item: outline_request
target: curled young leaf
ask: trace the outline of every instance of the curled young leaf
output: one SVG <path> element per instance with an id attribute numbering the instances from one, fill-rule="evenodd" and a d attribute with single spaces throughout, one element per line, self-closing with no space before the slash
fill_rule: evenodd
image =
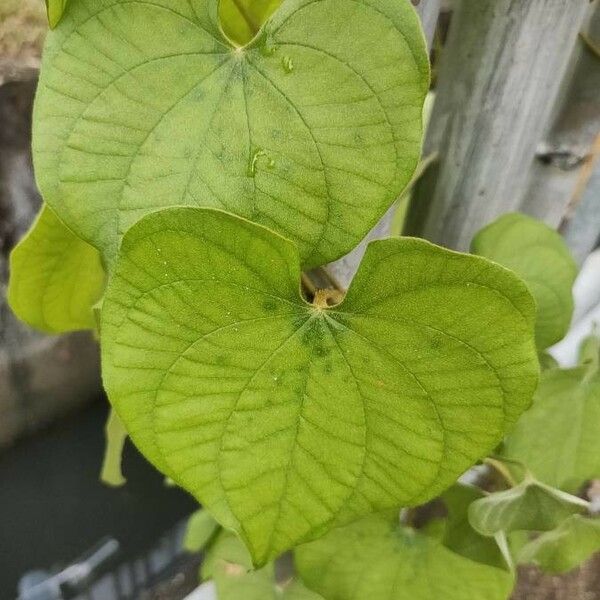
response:
<path id="1" fill-rule="evenodd" d="M 587 511 L 589 503 L 577 497 L 570 495 L 527 477 L 523 482 L 511 489 L 491 494 L 472 503 L 469 507 L 468 516 L 472 527 L 482 535 L 493 536 L 502 532 L 506 534 L 515 531 L 548 531 L 553 529 L 569 516 Z"/>
<path id="2" fill-rule="evenodd" d="M 536 340 L 539 349 L 542 350 L 561 340 L 567 332 L 570 325 L 573 309 L 572 288 L 578 271 L 577 266 L 564 240 L 558 233 L 541 222 L 523 214 L 511 213 L 503 216 L 480 231 L 472 241 L 472 252 L 490 259 L 514 271 L 527 283 L 537 303 Z"/>
<path id="3" fill-rule="evenodd" d="M 430 600 L 434 599 L 455 600 L 505 600 L 509 596 L 513 586 L 513 576 L 509 571 L 475 561 L 452 552 L 438 541 L 418 531 L 399 525 L 396 513 L 371 516 L 351 525 L 331 531 L 321 539 L 299 547 L 295 551 L 295 565 L 306 584 L 329 600 Z"/>
<path id="4" fill-rule="evenodd" d="M 422 107 L 429 83 L 428 57 L 419 21 L 408 0 L 286 0 L 248 47 L 236 48 L 222 35 L 217 14 L 217 0 L 71 0 L 69 12 L 47 41 L 35 109 L 34 156 L 37 179 L 45 199 L 69 227 L 102 251 L 108 264 L 113 261 L 123 233 L 143 215 L 166 206 L 189 205 L 222 208 L 282 232 L 299 246 L 302 262 L 309 267 L 329 262 L 352 249 L 387 210 L 410 180 L 420 157 L 422 130 Z"/>
<path id="5" fill-rule="evenodd" d="M 108 394 L 138 447 L 154 464 L 195 495 L 225 527 L 238 531 L 260 565 L 297 543 L 320 536 L 328 529 L 377 510 L 425 502 L 448 486 L 473 463 L 495 447 L 528 404 L 537 384 L 538 368 L 533 338 L 534 303 L 524 284 L 514 274 L 482 258 L 451 252 L 419 239 L 393 239 L 371 243 L 344 302 L 334 307 L 307 304 L 300 295 L 300 262 L 296 245 L 260 226 L 214 209 L 172 208 L 145 217 L 126 234 L 102 308 L 103 377 Z"/>
<path id="6" fill-rule="evenodd" d="M 593 365 L 566 370 L 550 370 L 544 372 L 534 398 L 533 406 L 524 414 L 506 440 L 503 452 L 507 457 L 521 461 L 539 479 L 549 485 L 574 493 L 588 480 L 600 477 L 600 437 L 597 432 L 600 421 L 600 374 Z"/>
<path id="7" fill-rule="evenodd" d="M 579 515 L 573 515 L 561 523 L 555 530 L 544 533 L 524 546 L 519 554 L 519 562 L 536 564 L 544 571 L 556 574 L 564 573 L 574 569 L 594 554 L 600 550 L 600 519 L 592 519 L 583 517 Z"/>
<path id="8" fill-rule="evenodd" d="M 49 333 L 59 333 L 83 329 L 93 329 L 96 325 L 92 308 L 102 294 L 105 283 L 105 276 L 98 251 L 72 233 L 48 207 L 44 206 L 32 227 L 11 253 L 8 298 L 9 304 L 17 316 L 33 328 Z"/>

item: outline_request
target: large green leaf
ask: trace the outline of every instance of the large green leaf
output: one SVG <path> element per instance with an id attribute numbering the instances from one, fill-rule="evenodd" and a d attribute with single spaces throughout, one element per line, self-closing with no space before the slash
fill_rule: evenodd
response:
<path id="1" fill-rule="evenodd" d="M 46 200 L 72 229 L 103 251 L 109 263 L 115 256 L 122 234 L 144 214 L 166 206 L 184 205 L 220 207 L 282 232 L 299 245 L 302 262 L 309 267 L 327 262 L 353 249 L 408 184 L 419 159 L 422 130 L 421 110 L 429 80 L 428 58 L 419 21 L 408 0 L 286 0 L 251 45 L 237 50 L 223 37 L 218 24 L 216 0 L 71 0 L 69 11 L 47 43 L 35 110 L 34 153 L 37 179 Z"/>
<path id="2" fill-rule="evenodd" d="M 572 288 L 577 272 L 577 266 L 566 244 L 561 236 L 543 223 L 523 214 L 512 213 L 503 216 L 480 231 L 472 241 L 472 252 L 486 257 L 514 271 L 525 280 L 537 302 L 536 340 L 539 348 L 544 349 L 561 340 L 568 330 L 573 312 Z"/>
<path id="3" fill-rule="evenodd" d="M 225 34 L 231 41 L 240 46 L 248 44 L 256 35 L 263 24 L 281 4 L 283 0 L 220 0 L 219 7 L 219 14 L 221 25 Z"/>
<path id="4" fill-rule="evenodd" d="M 513 578 L 509 571 L 474 561 L 454 553 L 437 541 L 415 530 L 400 526 L 395 512 L 388 516 L 382 515 L 371 516 L 349 526 L 331 531 L 323 538 L 295 549 L 296 566 L 305 583 L 329 600 L 505 600 L 513 587 Z"/>
<path id="5" fill-rule="evenodd" d="M 106 281 L 98 252 L 71 232 L 48 207 L 44 207 L 30 230 L 11 253 L 8 295 L 9 304 L 17 316 L 32 327 L 48 333 L 59 333 L 73 330 L 94 328 L 96 324 L 92 311 L 93 306 L 101 296 Z"/>
<path id="6" fill-rule="evenodd" d="M 579 515 L 573 515 L 562 523 L 557 529 L 543 534 L 523 547 L 519 557 L 519 562 L 536 564 L 545 571 L 553 573 L 564 573 L 576 567 L 600 550 L 600 519 L 593 519 L 585 518 Z"/>
<path id="7" fill-rule="evenodd" d="M 501 532 L 508 533 L 515 531 L 546 531 L 554 529 L 564 520 L 574 514 L 585 512 L 589 504 L 585 501 L 526 477 L 522 483 L 508 490 L 494 493 L 473 502 L 469 507 L 469 520 L 474 529 L 483 535 L 493 536 Z"/>
<path id="8" fill-rule="evenodd" d="M 505 442 L 504 454 L 525 464 L 537 478 L 548 484 L 575 493 L 585 481 L 600 477 L 600 437 L 599 433 L 600 413 L 600 374 L 592 367 L 578 367 L 570 370 L 552 370 L 544 372 L 531 409 L 523 415 Z"/>
<path id="9" fill-rule="evenodd" d="M 297 246 L 266 229 L 218 210 L 175 208 L 148 215 L 127 233 L 102 307 L 103 378 L 110 397 L 140 449 L 156 465 L 199 499 L 224 526 L 238 531 L 260 564 L 300 541 L 317 537 L 330 528 L 376 510 L 424 502 L 444 489 L 481 456 L 490 451 L 528 405 L 537 382 L 537 361 L 533 339 L 534 304 L 524 284 L 512 273 L 482 258 L 454 253 L 418 239 L 393 239 L 372 243 L 343 303 L 333 308 L 308 304 L 299 296 L 300 266 Z"/>
<path id="10" fill-rule="evenodd" d="M 49 25 L 51 29 L 55 28 L 62 17 L 65 9 L 69 0 L 45 0 L 47 9 Z"/>

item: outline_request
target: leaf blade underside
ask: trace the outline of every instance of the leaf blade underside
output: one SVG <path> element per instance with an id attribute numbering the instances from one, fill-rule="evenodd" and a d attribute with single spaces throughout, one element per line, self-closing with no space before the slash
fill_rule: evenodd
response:
<path id="1" fill-rule="evenodd" d="M 113 261 L 123 233 L 144 214 L 166 206 L 189 205 L 221 208 L 266 225 L 298 243 L 303 263 L 309 267 L 331 261 L 355 247 L 407 185 L 419 159 L 422 130 L 421 109 L 429 83 L 429 65 L 418 18 L 407 0 L 287 0 L 274 14 L 255 43 L 242 50 L 232 47 L 220 33 L 216 0 L 71 0 L 69 11 L 47 42 L 35 109 L 34 156 L 37 179 L 45 199 L 70 228 L 101 250 L 108 265 Z"/>
<path id="2" fill-rule="evenodd" d="M 497 444 L 528 403 L 537 382 L 537 361 L 532 336 L 534 304 L 523 283 L 508 271 L 481 258 L 454 253 L 413 238 L 373 242 L 343 303 L 326 311 L 307 304 L 299 294 L 300 265 L 296 246 L 270 231 L 219 210 L 172 208 L 147 216 L 127 233 L 102 309 L 103 372 L 105 387 L 136 444 L 155 465 L 192 493 L 228 528 L 238 530 L 259 565 L 302 540 L 316 538 L 329 528 L 388 507 L 423 502 L 450 485 L 469 466 Z"/>

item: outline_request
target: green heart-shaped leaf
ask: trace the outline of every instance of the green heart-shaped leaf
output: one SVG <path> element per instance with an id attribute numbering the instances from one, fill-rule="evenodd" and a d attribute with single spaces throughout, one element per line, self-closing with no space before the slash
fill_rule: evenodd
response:
<path id="1" fill-rule="evenodd" d="M 200 500 L 224 526 L 239 532 L 259 565 L 300 541 L 315 538 L 328 529 L 379 509 L 424 502 L 445 488 L 482 455 L 491 450 L 528 404 L 537 383 L 537 361 L 533 339 L 534 304 L 524 284 L 512 273 L 480 257 L 455 253 L 417 239 L 393 239 L 372 243 L 343 303 L 333 308 L 306 304 L 299 294 L 300 262 L 296 245 L 264 228 L 215 209 L 175 208 L 148 215 L 126 234 L 104 302 L 102 316 L 103 376 L 109 396 L 139 447 L 151 461 Z"/>
<path id="2" fill-rule="evenodd" d="M 30 230 L 11 253 L 8 301 L 16 315 L 32 327 L 48 333 L 58 333 L 82 329 L 93 329 L 96 325 L 92 308 L 102 294 L 106 282 L 98 251 L 72 233 L 48 207 L 44 207 Z"/>
<path id="3" fill-rule="evenodd" d="M 233 47 L 220 33 L 216 0 L 102 0 L 71 0 L 69 11 L 47 43 L 35 110 L 34 154 L 37 179 L 47 202 L 73 230 L 101 250 L 110 264 L 124 232 L 143 215 L 168 205 L 216 206 L 274 228 L 298 244 L 303 263 L 310 266 L 326 263 L 354 248 L 407 185 L 418 162 L 422 135 L 421 112 L 429 81 L 428 59 L 418 18 L 407 0 L 286 0 L 251 45 L 242 49 Z"/>
<path id="4" fill-rule="evenodd" d="M 564 521 L 557 529 L 543 534 L 523 547 L 519 556 L 519 561 L 523 563 L 532 563 L 537 565 L 545 571 L 557 574 L 567 572 L 578 566 L 598 551 L 600 551 L 600 519 L 585 518 L 579 515 L 573 515 Z"/>
<path id="5" fill-rule="evenodd" d="M 563 338 L 569 328 L 573 311 L 572 289 L 578 270 L 577 266 L 564 240 L 558 233 L 541 222 L 522 214 L 512 213 L 503 216 L 480 231 L 472 241 L 472 252 L 488 258 L 514 271 L 526 281 L 537 303 L 536 340 L 539 349 L 545 349 Z"/>
<path id="6" fill-rule="evenodd" d="M 587 367 L 578 367 L 570 370 L 550 370 L 543 373 L 532 407 L 522 417 L 506 440 L 503 452 L 507 457 L 521 461 L 539 479 L 552 486 L 575 493 L 585 481 L 600 477 L 600 437 L 597 432 L 600 421 L 600 373 Z"/>
<path id="7" fill-rule="evenodd" d="M 239 46 L 243 46 L 247 44 L 256 36 L 263 24 L 281 4 L 283 0 L 221 0 L 219 4 L 219 15 L 221 24 L 224 32 L 229 39 Z"/>
<path id="8" fill-rule="evenodd" d="M 65 9 L 69 0 L 46 0 L 46 5 L 48 16 L 49 25 L 51 29 L 55 28 L 61 19 L 63 15 Z"/>
<path id="9" fill-rule="evenodd" d="M 329 600 L 431 600 L 435 599 L 454 600 L 505 600 L 513 587 L 513 577 L 508 571 L 474 561 L 454 553 L 437 541 L 415 530 L 400 526 L 396 512 L 388 516 L 382 515 L 371 516 L 349 526 L 334 530 L 321 539 L 295 549 L 295 565 L 306 584 Z"/>
<path id="10" fill-rule="evenodd" d="M 491 494 L 472 503 L 469 507 L 469 520 L 474 529 L 483 535 L 493 536 L 501 532 L 508 533 L 515 531 L 546 531 L 554 529 L 565 519 L 574 514 L 585 512 L 589 504 L 585 501 L 526 477 L 523 482 L 511 489 Z"/>

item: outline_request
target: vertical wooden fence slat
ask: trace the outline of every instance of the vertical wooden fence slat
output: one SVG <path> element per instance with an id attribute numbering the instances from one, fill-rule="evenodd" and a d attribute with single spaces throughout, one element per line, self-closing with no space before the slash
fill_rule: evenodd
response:
<path id="1" fill-rule="evenodd" d="M 342 288 L 347 289 L 363 257 L 369 242 L 378 239 L 386 238 L 390 235 L 393 218 L 397 207 L 395 203 L 365 238 L 352 252 L 327 266 L 326 270 Z M 431 48 L 441 6 L 441 0 L 420 0 L 416 8 L 420 16 L 428 45 Z"/>
<path id="2" fill-rule="evenodd" d="M 588 255 L 596 246 L 600 238 L 600 134 L 596 142 L 592 160 L 590 166 L 591 173 L 578 205 L 571 219 L 562 224 L 561 230 L 566 241 L 579 264 L 583 262 Z"/>
<path id="3" fill-rule="evenodd" d="M 585 42 L 581 36 L 575 46 L 568 72 L 552 120 L 551 126 L 543 142 L 538 148 L 538 156 L 533 165 L 526 194 L 523 199 L 522 210 L 554 227 L 558 227 L 564 218 L 578 186 L 589 153 L 600 128 L 600 58 Z M 600 41 L 600 2 L 596 1 L 590 6 L 590 16 L 582 36 L 597 43 Z"/>
<path id="4" fill-rule="evenodd" d="M 439 162 L 416 190 L 413 210 L 427 209 L 421 231 L 416 232 L 433 241 L 455 249 L 466 250 L 474 233 L 499 215 L 519 207 L 538 142 L 541 138 L 571 52 L 588 8 L 588 0 L 463 0 L 457 3 L 439 70 L 439 82 L 425 152 L 438 150 Z"/>

